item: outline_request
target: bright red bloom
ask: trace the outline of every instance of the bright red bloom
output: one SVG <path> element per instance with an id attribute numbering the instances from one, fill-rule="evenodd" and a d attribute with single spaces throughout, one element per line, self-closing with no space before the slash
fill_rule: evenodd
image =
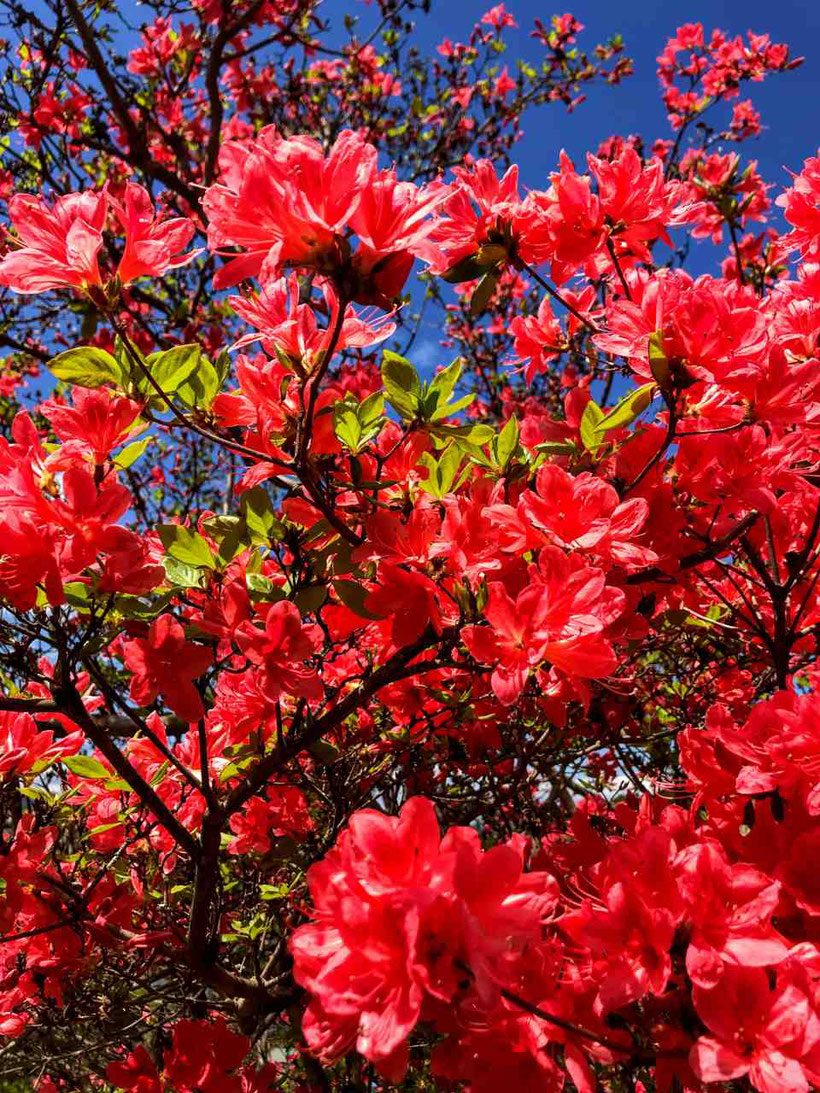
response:
<path id="1" fill-rule="evenodd" d="M 488 265 L 503 259 L 508 248 L 513 217 L 522 208 L 518 189 L 518 168 L 511 166 L 499 181 L 494 166 L 487 160 L 478 160 L 472 168 L 456 167 L 452 170 L 456 180 L 441 207 L 427 240 L 419 249 L 419 253 L 428 263 L 432 273 L 443 274 L 457 266 L 463 259 L 488 254 Z"/>
<path id="2" fill-rule="evenodd" d="M 518 25 L 512 15 L 506 11 L 505 4 L 500 3 L 485 12 L 481 19 L 481 23 L 493 26 L 494 28 L 499 29 L 507 26 L 514 27 Z"/>
<path id="3" fill-rule="evenodd" d="M 433 580 L 424 573 L 408 570 L 392 563 L 381 563 L 378 570 L 378 584 L 369 590 L 365 602 L 366 609 L 378 616 L 389 617 L 392 621 L 392 640 L 395 646 L 409 645 L 418 639 L 430 623 L 439 632 L 442 626 L 442 617 L 439 590 Z"/>
<path id="4" fill-rule="evenodd" d="M 250 1048 L 250 1042 L 247 1037 L 234 1032 L 228 1026 L 223 1016 L 211 1021 L 181 1020 L 174 1025 L 171 1047 L 164 1052 L 164 1075 L 171 1087 L 176 1090 L 205 1093 L 223 1093 L 229 1080 L 229 1074 L 237 1069 Z"/>
<path id="5" fill-rule="evenodd" d="M 147 638 L 138 638 L 124 644 L 124 663 L 131 673 L 130 698 L 139 706 L 148 706 L 160 693 L 166 703 L 184 722 L 195 722 L 205 715 L 202 701 L 193 681 L 201 676 L 213 662 L 213 655 L 209 649 L 186 640 L 182 626 L 173 616 L 165 614 L 159 616 L 151 625 Z"/>
<path id="6" fill-rule="evenodd" d="M 770 204 L 766 194 L 767 188 L 756 169 L 757 163 L 753 160 L 741 170 L 738 155 L 730 153 L 723 155 L 714 154 L 707 156 L 693 153 L 684 157 L 680 168 L 686 180 L 681 193 L 688 203 L 680 212 L 675 223 L 693 223 L 692 234 L 696 239 L 710 237 L 715 244 L 722 240 L 726 203 L 733 202 L 738 209 L 736 217 L 742 227 L 750 221 L 765 221 Z"/>
<path id="7" fill-rule="evenodd" d="M 729 718 L 715 722 L 719 738 L 726 748 L 741 760 L 742 766 L 737 776 L 736 789 L 740 794 L 765 794 L 777 790 L 785 799 L 803 802 L 810 815 L 820 815 L 820 711 L 813 695 L 799 695 L 787 690 L 757 705 L 746 722 L 738 728 Z"/>
<path id="8" fill-rule="evenodd" d="M 577 175 L 573 163 L 563 150 L 560 157 L 560 170 L 550 176 L 551 185 L 548 191 L 530 191 L 513 223 L 514 229 L 520 233 L 522 240 L 522 255 L 529 251 L 538 262 L 550 261 L 552 279 L 558 284 L 562 284 L 602 247 L 604 242 L 603 212 L 599 198 L 593 194 L 589 178 Z"/>
<path id="9" fill-rule="evenodd" d="M 80 288 L 102 284 L 98 261 L 108 209 L 108 198 L 106 192 L 88 192 L 63 195 L 50 207 L 44 199 L 24 194 L 15 194 L 9 203 L 9 216 L 22 244 L 22 248 L 9 252 L 0 262 L 0 283 L 20 293 L 36 293 L 63 287 Z"/>
<path id="10" fill-rule="evenodd" d="M 598 899 L 584 899 L 579 909 L 563 916 L 561 926 L 577 943 L 589 949 L 593 961 L 592 976 L 598 987 L 597 1011 L 604 1014 L 650 993 L 662 995 L 673 969 L 669 950 L 683 912 L 676 879 L 672 866 L 674 846 L 668 831 L 651 826 L 629 841 L 614 843 L 598 873 L 597 881 L 600 892 Z"/>
<path id="11" fill-rule="evenodd" d="M 531 670 L 548 661 L 570 674 L 586 678 L 607 676 L 615 667 L 616 658 L 610 642 L 603 636 L 604 629 L 616 618 L 624 603 L 623 592 L 606 586 L 604 572 L 575 562 L 556 547 L 543 547 L 538 568 L 532 567 L 530 584 L 513 600 L 500 582 L 491 582 L 485 615 L 491 627 L 469 626 L 463 629 L 462 638 L 470 653 L 481 663 L 493 664 L 492 688 L 501 703 L 511 706 L 521 694 Z"/>
<path id="12" fill-rule="evenodd" d="M 648 516 L 649 506 L 643 498 L 634 498 L 621 504 L 617 491 L 602 479 L 589 473 L 572 476 L 555 464 L 547 464 L 539 470 L 536 480 L 536 492 L 526 490 L 519 501 L 518 514 L 523 527 L 531 525 L 537 534 L 542 531 L 547 541 L 567 549 L 590 551 L 625 566 L 649 565 L 658 558 L 654 553 L 636 542 Z M 487 510 L 491 518 L 494 510 Z"/>
<path id="13" fill-rule="evenodd" d="M 197 250 L 184 254 L 180 253 L 189 243 L 196 229 L 193 221 L 185 216 L 158 220 L 153 202 L 147 191 L 137 183 L 127 182 L 122 200 L 110 199 L 111 205 L 125 233 L 125 250 L 116 272 L 123 285 L 141 277 L 148 276 L 160 277 L 169 270 L 188 263 L 201 252 Z"/>
<path id="14" fill-rule="evenodd" d="M 755 1089 L 763 1093 L 802 1093 L 810 1088 L 800 1060 L 820 1039 L 820 1026 L 809 998 L 794 986 L 774 987 L 763 968 L 727 969 L 718 987 L 713 990 L 694 987 L 693 999 L 699 1015 L 715 1035 L 701 1037 L 692 1048 L 690 1062 L 697 1076 L 704 1082 L 724 1082 L 747 1075 Z"/>
<path id="15" fill-rule="evenodd" d="M 607 333 L 594 336 L 596 345 L 605 351 L 628 358 L 633 371 L 644 380 L 654 379 L 649 363 L 649 339 L 657 332 L 661 332 L 663 349 L 668 360 L 680 362 L 689 378 L 721 379 L 759 359 L 767 344 L 767 322 L 752 291 L 704 276 L 694 280 L 682 270 L 661 270 L 651 275 L 634 270 L 626 273 L 632 299 L 620 296 L 610 299 L 607 306 Z"/>
<path id="16" fill-rule="evenodd" d="M 792 227 L 791 231 L 779 240 L 779 249 L 785 254 L 796 249 L 803 260 L 817 261 L 820 256 L 820 152 L 818 156 L 807 158 L 804 162 L 803 170 L 795 176 L 792 186 L 776 199 L 775 204 L 783 208 L 785 218 Z"/>
<path id="17" fill-rule="evenodd" d="M 104 388 L 94 389 L 74 387 L 72 391 L 72 406 L 51 400 L 41 404 L 41 410 L 51 423 L 57 436 L 66 443 L 61 451 L 61 457 L 70 444 L 84 453 L 90 451 L 94 464 L 103 464 L 113 449 L 126 441 L 141 409 L 139 404 L 129 399 L 116 397 Z"/>
<path id="18" fill-rule="evenodd" d="M 307 873 L 316 921 L 296 930 L 290 939 L 297 979 L 312 995 L 302 1028 L 310 1047 L 324 1058 L 334 1060 L 353 1044 L 388 1080 L 401 1081 L 407 1064 L 406 1039 L 420 1018 L 424 1000 L 449 1003 L 475 980 L 474 1004 L 494 1006 L 498 999 L 496 984 L 507 962 L 526 952 L 527 940 L 554 910 L 556 893 L 552 878 L 543 873 L 523 874 L 521 850 L 507 844 L 483 853 L 475 830 L 453 827 L 441 841 L 432 803 L 424 798 L 413 798 L 405 804 L 398 819 L 365 809 L 354 814 L 334 849 Z"/>
<path id="19" fill-rule="evenodd" d="M 315 700 L 321 698 L 323 691 L 322 684 L 315 669 L 306 667 L 304 662 L 318 651 L 322 643 L 320 627 L 303 624 L 299 610 L 293 602 L 282 600 L 272 605 L 266 612 L 263 631 L 248 622 L 241 624 L 236 631 L 236 641 L 246 658 L 261 669 L 259 683 L 260 691 L 272 702 L 276 702 L 283 693 Z"/>
<path id="20" fill-rule="evenodd" d="M 230 829 L 236 836 L 229 849 L 231 854 L 245 854 L 252 851 L 262 855 L 270 851 L 272 838 L 280 838 L 287 836 L 297 839 L 304 838 L 313 826 L 303 793 L 296 786 L 268 786 L 265 799 L 253 797 L 243 811 L 232 816 L 230 820 Z"/>
<path id="21" fill-rule="evenodd" d="M 353 263 L 359 283 L 354 299 L 362 303 L 373 303 L 385 307 L 400 294 L 418 252 L 434 226 L 431 214 L 449 194 L 449 187 L 437 182 L 421 188 L 410 182 L 397 180 L 395 169 L 375 173 L 362 192 L 360 201 L 349 223 L 359 240 Z"/>
<path id="22" fill-rule="evenodd" d="M 259 334 L 248 334 L 238 339 L 233 348 L 243 347 L 259 340 L 263 349 L 272 356 L 280 352 L 310 368 L 314 363 L 316 354 L 327 346 L 329 333 L 318 325 L 316 311 L 309 303 L 301 302 L 298 275 L 292 274 L 285 278 L 280 278 L 264 286 L 261 293 L 250 296 L 233 296 L 228 299 L 235 312 L 248 323 L 257 328 Z M 366 312 L 357 313 L 352 305 L 348 305 L 335 352 L 340 352 L 346 348 L 362 348 L 377 344 L 395 333 L 396 325 L 387 315 L 374 319 Z M 329 314 L 333 315 L 337 306 L 336 296 L 331 286 L 326 282 L 321 288 Z"/>
<path id="23" fill-rule="evenodd" d="M 788 955 L 788 947 L 774 929 L 771 920 L 779 901 L 779 885 L 757 869 L 740 863 L 731 865 L 723 851 L 716 844 L 705 843 L 684 848 L 675 861 L 675 869 L 688 914 L 693 922 L 693 931 L 686 955 L 687 970 L 693 981 L 701 987 L 710 988 L 718 985 L 728 966 L 759 967 L 777 965 Z"/>
<path id="24" fill-rule="evenodd" d="M 567 338 L 553 312 L 549 297 L 545 295 L 541 301 L 536 315 L 516 315 L 509 324 L 509 333 L 513 336 L 515 354 L 520 361 L 528 361 L 525 373 L 526 383 L 532 383 L 534 376 L 548 371 L 549 364 L 557 359 L 567 344 Z"/>
<path id="25" fill-rule="evenodd" d="M 589 169 L 598 181 L 600 207 L 609 224 L 609 238 L 619 258 L 636 259 L 652 261 L 647 244 L 658 238 L 671 245 L 666 226 L 676 222 L 675 212 L 680 196 L 680 184 L 665 181 L 662 161 L 654 159 L 644 166 L 634 148 L 626 146 L 617 158 L 608 161 L 588 154 Z"/>
<path id="26" fill-rule="evenodd" d="M 6 777 L 26 774 L 39 764 L 45 765 L 64 756 L 76 754 L 84 739 L 81 731 L 74 732 L 56 741 L 52 732 L 38 727 L 34 719 L 28 714 L 2 711 L 0 715 L 0 780 Z"/>
<path id="27" fill-rule="evenodd" d="M 122 1060 L 110 1063 L 106 1069 L 106 1076 L 111 1083 L 118 1088 L 136 1093 L 161 1093 L 162 1088 L 156 1068 L 150 1056 L 144 1046 L 139 1045 Z"/>
<path id="28" fill-rule="evenodd" d="M 350 130 L 341 133 L 327 157 L 318 142 L 304 135 L 284 140 L 272 127 L 262 130 L 254 142 L 227 142 L 220 153 L 221 181 L 208 189 L 202 202 L 209 219 L 208 239 L 211 249 L 239 246 L 247 252 L 225 265 L 215 277 L 215 287 L 228 287 L 253 276 L 269 281 L 286 262 L 317 269 L 334 268 L 338 261 L 337 236 L 349 224 L 375 171 L 376 149 Z"/>

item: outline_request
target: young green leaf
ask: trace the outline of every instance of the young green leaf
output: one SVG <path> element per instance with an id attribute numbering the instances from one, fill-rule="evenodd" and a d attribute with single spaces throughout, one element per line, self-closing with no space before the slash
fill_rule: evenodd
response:
<path id="1" fill-rule="evenodd" d="M 168 524 L 158 526 L 157 531 L 167 554 L 175 560 L 194 567 L 214 568 L 215 562 L 211 549 L 206 540 L 196 532 L 179 525 Z"/>
<path id="2" fill-rule="evenodd" d="M 580 422 L 580 436 L 585 449 L 593 453 L 597 451 L 602 442 L 598 432 L 599 426 L 604 417 L 603 411 L 594 401 L 590 400 L 585 409 Z"/>
<path id="3" fill-rule="evenodd" d="M 281 523 L 275 515 L 272 508 L 270 499 L 263 486 L 256 486 L 244 493 L 242 497 L 242 514 L 253 542 L 268 546 L 272 539 L 280 539 L 283 533 L 283 528 Z"/>
<path id="4" fill-rule="evenodd" d="M 650 369 L 655 380 L 662 390 L 668 390 L 671 382 L 671 373 L 668 360 L 663 345 L 663 331 L 655 331 L 648 339 L 648 356 Z"/>
<path id="5" fill-rule="evenodd" d="M 516 418 L 513 414 L 505 424 L 502 430 L 493 440 L 493 453 L 498 464 L 502 468 L 506 467 L 518 446 L 519 436 L 519 426 Z"/>
<path id="6" fill-rule="evenodd" d="M 81 755 L 65 756 L 60 760 L 68 770 L 80 777 L 94 779 L 104 779 L 109 777 L 110 773 L 100 761 L 90 756 Z"/>
<path id="7" fill-rule="evenodd" d="M 221 384 L 217 371 L 212 363 L 201 353 L 194 369 L 178 387 L 176 391 L 177 397 L 189 407 L 204 410 L 209 409 L 219 391 Z"/>
<path id="8" fill-rule="evenodd" d="M 657 383 L 651 382 L 640 387 L 630 392 L 619 401 L 597 426 L 597 433 L 601 433 L 628 425 L 635 421 L 651 402 L 653 391 L 657 388 Z"/>
<path id="9" fill-rule="evenodd" d="M 153 378 L 166 395 L 174 394 L 199 366 L 202 358 L 200 347 L 194 343 L 174 347 L 168 350 L 151 354 L 146 359 L 146 364 Z M 140 388 L 149 393 L 154 389 L 143 376 Z"/>
<path id="10" fill-rule="evenodd" d="M 403 357 L 385 350 L 382 367 L 382 377 L 388 400 L 403 418 L 410 421 L 417 415 L 421 393 L 421 383 L 413 365 Z"/>
<path id="11" fill-rule="evenodd" d="M 134 464 L 145 452 L 153 438 L 149 436 L 133 442 L 128 445 L 119 452 L 114 458 L 114 463 L 122 469 L 126 469 Z"/>
<path id="12" fill-rule="evenodd" d="M 100 348 L 88 346 L 80 346 L 62 353 L 50 360 L 48 367 L 57 378 L 76 385 L 95 389 L 106 383 L 112 383 L 121 387 L 124 379 L 122 369 L 117 361 L 111 354 Z"/>
<path id="13" fill-rule="evenodd" d="M 363 618 L 374 620 L 383 617 L 374 614 L 366 608 L 365 603 L 368 593 L 363 584 L 357 581 L 346 579 L 335 579 L 333 583 L 333 588 L 340 601 L 355 614 Z"/>
<path id="14" fill-rule="evenodd" d="M 497 274 L 493 271 L 489 271 L 484 274 L 474 290 L 470 302 L 470 313 L 474 316 L 480 315 L 485 309 L 496 290 L 498 283 Z"/>
<path id="15" fill-rule="evenodd" d="M 422 454 L 420 462 L 428 468 L 429 475 L 427 480 L 420 483 L 423 490 L 440 499 L 447 495 L 451 490 L 463 457 L 462 453 L 456 443 L 451 443 L 444 451 L 441 457 L 437 460 L 428 452 Z"/>

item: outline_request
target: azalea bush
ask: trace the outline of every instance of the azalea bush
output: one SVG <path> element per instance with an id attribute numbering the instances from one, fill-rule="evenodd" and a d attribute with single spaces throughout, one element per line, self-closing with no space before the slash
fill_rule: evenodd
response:
<path id="1" fill-rule="evenodd" d="M 0 908 L 0 1087 L 52 1093 L 307 1093 L 406 1090 L 798 1093 L 820 1085 L 820 667 L 820 155 L 772 190 L 745 151 L 762 127 L 747 87 L 799 65 L 784 43 L 686 24 L 665 44 L 657 68 L 670 128 L 656 139 L 616 134 L 578 163 L 556 150 L 554 172 L 526 190 L 512 161 L 524 119 L 537 128 L 540 109 L 581 109 L 587 85 L 616 84 L 632 70 L 620 38 L 590 46 L 572 14 L 535 22 L 539 66 L 506 56 L 516 14 L 501 3 L 481 14 L 467 42 L 442 41 L 431 58 L 418 51 L 413 23 L 428 18 L 429 0 L 380 0 L 333 27 L 315 0 L 148 0 L 139 34 L 116 3 L 0 1 L 4 40 L 0 334 Z M 436 367 L 413 356 L 431 323 L 441 350 Z"/>

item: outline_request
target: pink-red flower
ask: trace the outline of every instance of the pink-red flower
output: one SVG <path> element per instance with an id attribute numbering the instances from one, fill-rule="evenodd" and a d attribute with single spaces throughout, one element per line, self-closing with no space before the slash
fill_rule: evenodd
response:
<path id="1" fill-rule="evenodd" d="M 117 270 L 120 281 L 125 284 L 144 276 L 160 277 L 169 270 L 186 264 L 199 254 L 199 250 L 182 253 L 195 232 L 195 223 L 187 217 L 175 217 L 162 220 L 157 218 L 153 202 L 147 191 L 137 183 L 127 182 L 122 200 L 109 199 L 125 235 L 125 249 Z"/>
<path id="2" fill-rule="evenodd" d="M 318 269 L 333 268 L 338 262 L 337 237 L 350 222 L 375 171 L 377 150 L 355 133 L 346 129 L 338 138 L 326 157 L 319 143 L 306 135 L 285 139 L 269 126 L 252 142 L 228 142 L 220 152 L 221 181 L 208 189 L 202 202 L 209 219 L 208 240 L 213 250 L 240 246 L 245 252 L 222 267 L 214 281 L 217 287 L 228 287 L 253 276 L 269 281 L 286 262 Z"/>
<path id="3" fill-rule="evenodd" d="M 64 287 L 82 288 L 102 284 L 98 258 L 103 242 L 102 233 L 107 219 L 108 201 L 106 192 L 87 191 L 59 196 L 51 207 L 45 199 L 25 194 L 15 194 L 9 203 L 9 215 L 22 247 L 7 253 L 0 262 L 0 283 L 18 292 L 31 294 Z"/>
<path id="4" fill-rule="evenodd" d="M 537 568 L 533 566 L 529 585 L 513 599 L 500 582 L 491 582 L 485 616 L 491 626 L 467 626 L 462 632 L 462 640 L 477 661 L 494 666 L 491 679 L 493 691 L 504 706 L 514 703 L 525 687 L 530 671 L 548 661 L 568 673 L 584 678 L 596 678 L 610 674 L 617 662 L 612 646 L 602 633 L 622 609 L 624 598 L 620 590 L 606 587 L 604 571 L 575 562 L 556 547 L 543 547 Z"/>
<path id="5" fill-rule="evenodd" d="M 311 699 L 319 699 L 323 692 L 322 684 L 315 669 L 304 663 L 318 651 L 322 641 L 321 632 L 317 626 L 303 624 L 299 610 L 293 602 L 283 600 L 273 604 L 266 612 L 263 631 L 249 622 L 241 624 L 236 631 L 237 643 L 250 662 L 260 668 L 259 689 L 272 702 L 276 702 L 283 693 Z"/>
<path id="6" fill-rule="evenodd" d="M 182 625 L 169 614 L 162 614 L 152 623 L 146 638 L 138 638 L 124 644 L 124 663 L 132 674 L 130 689 L 131 700 L 140 706 L 148 706 L 160 694 L 165 702 L 184 722 L 198 721 L 205 713 L 200 695 L 194 683 L 213 663 L 213 653 L 203 646 L 186 640 Z"/>

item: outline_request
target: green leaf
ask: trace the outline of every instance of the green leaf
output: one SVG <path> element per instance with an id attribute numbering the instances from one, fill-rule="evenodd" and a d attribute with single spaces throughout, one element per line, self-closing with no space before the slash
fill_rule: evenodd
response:
<path id="1" fill-rule="evenodd" d="M 541 443 L 536 446 L 537 451 L 546 455 L 570 455 L 575 451 L 576 447 L 574 443 L 570 441 L 547 441 Z"/>
<path id="2" fill-rule="evenodd" d="M 354 454 L 358 452 L 377 436 L 384 424 L 384 396 L 382 390 L 373 393 L 359 403 L 351 393 L 336 403 L 333 408 L 334 431 L 339 440 Z"/>
<path id="3" fill-rule="evenodd" d="M 493 449 L 496 460 L 500 467 L 505 468 L 509 462 L 518 446 L 519 438 L 519 426 L 516 418 L 513 414 L 508 420 L 501 431 L 493 442 Z"/>
<path id="4" fill-rule="evenodd" d="M 246 572 L 246 585 L 251 596 L 255 600 L 262 600 L 266 602 L 277 602 L 287 597 L 281 586 L 277 585 L 269 578 L 259 573 L 251 572 Z"/>
<path id="5" fill-rule="evenodd" d="M 656 388 L 656 383 L 652 382 L 640 387 L 624 396 L 603 419 L 597 427 L 597 433 L 601 433 L 628 425 L 635 421 L 651 402 L 653 392 Z"/>
<path id="6" fill-rule="evenodd" d="M 31 785 L 33 786 L 20 786 L 17 791 L 23 796 L 33 800 L 51 804 L 54 796 L 42 787 Z M 47 762 L 43 764 L 35 764 L 34 771 L 36 773 L 48 768 L 52 762 Z"/>
<path id="7" fill-rule="evenodd" d="M 436 396 L 434 405 L 446 405 L 450 399 L 463 370 L 463 358 L 456 358 L 451 364 L 437 373 L 430 383 L 428 391 Z"/>
<path id="8" fill-rule="evenodd" d="M 671 382 L 671 373 L 668 360 L 663 347 L 663 331 L 656 331 L 649 337 L 648 348 L 648 354 L 650 369 L 654 378 L 662 390 L 668 390 Z"/>
<path id="9" fill-rule="evenodd" d="M 97 826 L 88 829 L 88 833 L 94 835 L 101 834 L 107 831 L 123 826 L 123 821 L 114 821 Z"/>
<path id="10" fill-rule="evenodd" d="M 174 347 L 168 350 L 152 354 L 147 358 L 146 363 L 153 378 L 167 396 L 174 393 L 194 372 L 200 365 L 202 358 L 200 347 L 196 344 L 187 344 Z M 153 391 L 151 386 L 144 377 L 139 387 L 148 392 Z"/>
<path id="11" fill-rule="evenodd" d="M 116 609 L 123 617 L 145 619 L 154 619 L 169 603 L 175 594 L 169 590 L 157 596 L 148 598 L 143 598 L 138 596 L 122 595 L 117 596 L 115 602 Z M 182 565 L 169 558 L 165 558 L 164 561 L 167 575 L 168 564 Z M 195 569 L 191 572 L 198 573 Z"/>
<path id="12" fill-rule="evenodd" d="M 598 428 L 604 417 L 603 411 L 594 401 L 590 400 L 585 409 L 580 422 L 580 436 L 585 449 L 593 453 L 601 446 L 601 439 L 598 433 Z"/>
<path id="13" fill-rule="evenodd" d="M 431 415 L 430 420 L 434 423 L 446 418 L 453 416 L 473 403 L 475 397 L 475 393 L 470 393 L 452 403 L 442 405 Z"/>
<path id="14" fill-rule="evenodd" d="M 278 885 L 261 884 L 259 887 L 260 898 L 264 901 L 281 900 L 287 898 L 290 892 L 290 886 L 285 883 Z"/>
<path id="15" fill-rule="evenodd" d="M 81 346 L 63 352 L 50 361 L 48 366 L 57 378 L 79 386 L 94 388 L 110 383 L 121 386 L 124 378 L 123 373 L 116 359 L 109 353 L 102 349 L 89 346 Z"/>
<path id="16" fill-rule="evenodd" d="M 230 372 L 231 362 L 230 355 L 224 348 L 219 354 L 214 364 L 215 371 L 217 376 L 218 386 L 222 387 Z"/>
<path id="17" fill-rule="evenodd" d="M 150 776 L 150 785 L 155 787 L 163 781 L 171 763 L 166 759 L 155 772 Z"/>
<path id="18" fill-rule="evenodd" d="M 449 283 L 454 284 L 472 280 L 481 277 L 486 267 L 480 262 L 476 256 L 469 256 L 452 265 L 445 273 L 441 275 L 443 280 Z"/>
<path id="19" fill-rule="evenodd" d="M 200 525 L 207 531 L 208 535 L 217 540 L 235 533 L 244 529 L 244 521 L 242 517 L 231 515 L 217 515 L 202 519 Z"/>
<path id="20" fill-rule="evenodd" d="M 324 765 L 329 765 L 336 761 L 340 753 L 338 748 L 327 740 L 318 740 L 310 744 L 308 749 L 312 756 Z"/>
<path id="21" fill-rule="evenodd" d="M 498 282 L 496 272 L 489 271 L 484 274 L 474 290 L 470 302 L 470 314 L 475 317 L 483 312 L 496 290 Z"/>
<path id="22" fill-rule="evenodd" d="M 389 351 L 385 351 L 383 356 L 382 377 L 388 400 L 405 420 L 412 420 L 416 417 L 419 407 L 421 392 L 421 383 L 414 367 L 407 359 Z"/>
<path id="23" fill-rule="evenodd" d="M 355 614 L 365 619 L 376 620 L 382 617 L 374 614 L 366 608 L 365 603 L 368 593 L 363 584 L 357 581 L 345 579 L 341 579 L 333 581 L 333 588 L 340 601 Z"/>
<path id="24" fill-rule="evenodd" d="M 206 540 L 196 532 L 179 525 L 158 525 L 157 531 L 167 554 L 172 558 L 187 565 L 213 569 L 215 564 L 214 556 Z"/>
<path id="25" fill-rule="evenodd" d="M 378 423 L 380 427 L 383 422 L 384 414 L 384 396 L 382 391 L 375 391 L 364 399 L 359 405 L 358 414 L 359 419 L 362 423 L 363 427 L 373 427 Z"/>
<path id="26" fill-rule="evenodd" d="M 203 588 L 207 586 L 208 579 L 204 570 L 191 565 L 187 565 L 183 562 L 179 562 L 173 557 L 164 557 L 162 563 L 165 569 L 165 575 L 170 584 L 174 585 L 178 588 Z"/>
<path id="27" fill-rule="evenodd" d="M 217 561 L 221 568 L 232 560 L 240 550 L 251 545 L 248 529 L 245 520 L 238 516 L 223 515 L 206 518 L 201 521 L 200 525 L 207 533 L 213 539 L 219 544 L 217 556 Z"/>
<path id="28" fill-rule="evenodd" d="M 478 424 L 468 424 L 461 426 L 439 424 L 430 429 L 433 435 L 443 440 L 453 440 L 463 446 L 470 448 L 481 447 L 491 441 L 495 434 L 493 426 Z"/>
<path id="29" fill-rule="evenodd" d="M 333 407 L 334 430 L 335 434 L 341 443 L 354 452 L 358 452 L 362 436 L 362 428 L 357 415 L 356 408 L 346 401 L 340 401 Z"/>
<path id="30" fill-rule="evenodd" d="M 179 561 L 171 556 L 167 556 L 162 560 L 168 582 L 178 587 L 203 588 L 207 586 L 207 578 L 204 570 Z"/>
<path id="31" fill-rule="evenodd" d="M 423 453 L 420 462 L 428 468 L 429 474 L 428 479 L 420 484 L 422 489 L 439 499 L 442 498 L 450 492 L 463 458 L 462 453 L 456 443 L 451 443 L 445 450 L 438 461 L 429 453 Z"/>
<path id="32" fill-rule="evenodd" d="M 322 606 L 327 598 L 327 588 L 323 585 L 313 585 L 299 590 L 294 597 L 294 601 L 300 612 L 303 615 L 314 613 Z"/>
<path id="33" fill-rule="evenodd" d="M 149 436 L 140 440 L 133 442 L 120 451 L 118 455 L 114 457 L 114 463 L 122 469 L 126 469 L 134 464 L 144 453 L 150 444 L 153 438 Z"/>
<path id="34" fill-rule="evenodd" d="M 221 539 L 217 555 L 217 563 L 219 568 L 223 568 L 229 564 L 237 554 L 251 545 L 244 522 L 241 527 Z"/>
<path id="35" fill-rule="evenodd" d="M 61 757 L 61 761 L 66 768 L 77 776 L 92 779 L 106 779 L 110 777 L 111 772 L 98 760 L 90 756 L 78 755 Z"/>
<path id="36" fill-rule="evenodd" d="M 270 498 L 264 488 L 260 485 L 246 491 L 242 496 L 241 511 L 253 542 L 263 545 L 269 545 L 270 541 L 280 539 L 284 533 L 283 526 L 273 512 Z"/>
<path id="37" fill-rule="evenodd" d="M 177 397 L 187 405 L 192 408 L 205 410 L 209 409 L 219 391 L 221 382 L 215 366 L 201 353 L 194 370 L 184 382 L 180 384 L 176 391 Z"/>
<path id="38" fill-rule="evenodd" d="M 88 611 L 92 594 L 92 590 L 87 583 L 80 581 L 72 581 L 64 584 L 64 592 L 67 602 L 72 606 L 80 610 Z"/>

